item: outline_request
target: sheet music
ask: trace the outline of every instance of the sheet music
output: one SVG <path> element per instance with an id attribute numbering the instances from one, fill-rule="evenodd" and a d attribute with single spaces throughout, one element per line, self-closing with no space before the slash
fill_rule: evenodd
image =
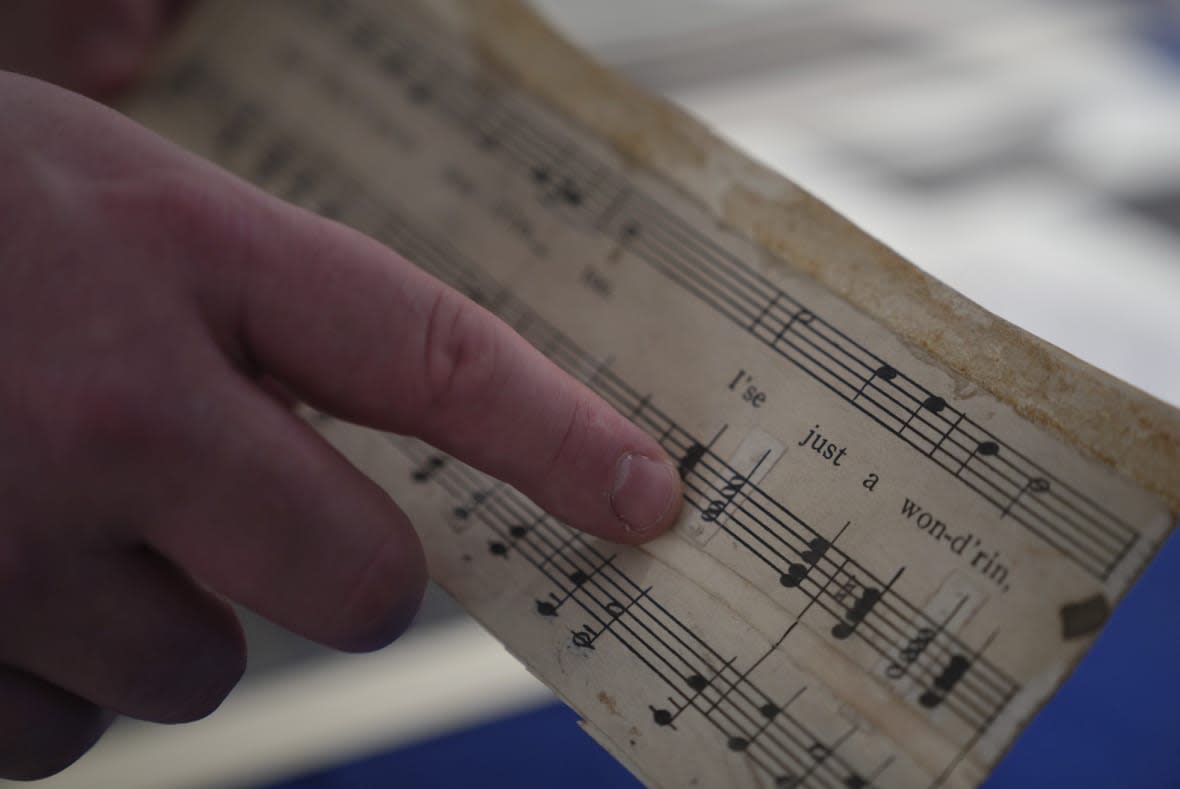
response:
<path id="1" fill-rule="evenodd" d="M 561 366 L 657 438 L 679 465 L 687 506 L 673 534 L 637 549 L 588 538 L 554 521 L 518 492 L 414 440 L 364 431 L 316 414 L 317 427 L 395 496 L 419 526 L 435 579 L 585 717 L 590 733 L 651 786 L 970 786 L 978 783 L 1083 652 L 1174 521 L 1166 503 L 1019 416 L 1012 408 L 901 341 L 880 323 L 724 226 L 706 206 L 611 147 L 489 65 L 465 30 L 464 6 L 442 1 L 415 6 L 370 0 L 233 3 L 207 3 L 131 108 L 134 117 L 281 196 L 365 231 L 493 311 Z"/>

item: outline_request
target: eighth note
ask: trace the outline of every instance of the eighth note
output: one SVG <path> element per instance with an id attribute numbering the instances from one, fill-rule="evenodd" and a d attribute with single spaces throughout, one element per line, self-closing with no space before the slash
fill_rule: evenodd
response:
<path id="1" fill-rule="evenodd" d="M 789 565 L 787 573 L 780 575 L 780 584 L 785 587 L 792 588 L 799 586 L 807 577 L 811 569 L 822 559 L 829 549 L 841 536 L 851 524 L 851 520 L 846 522 L 830 542 L 821 536 L 817 536 L 808 542 L 808 548 L 799 554 L 804 563 L 793 563 Z"/>
<path id="2" fill-rule="evenodd" d="M 841 640 L 847 639 L 881 599 L 881 591 L 874 587 L 865 587 L 859 597 L 855 599 L 854 604 L 846 609 L 845 620 L 838 623 L 832 627 L 831 632 L 834 637 Z"/>
<path id="3" fill-rule="evenodd" d="M 805 564 L 797 563 L 790 563 L 787 573 L 780 575 L 780 584 L 785 587 L 792 588 L 799 586 L 807 577 L 810 571 L 820 560 L 831 546 L 825 538 L 816 536 L 808 544 L 809 548 L 800 554 Z"/>
<path id="4" fill-rule="evenodd" d="M 887 584 L 883 590 L 865 586 L 859 597 L 856 597 L 852 605 L 847 607 L 844 619 L 832 627 L 831 633 L 836 639 L 843 640 L 849 638 L 895 583 L 905 571 L 905 567 L 901 567 Z"/>
<path id="5" fill-rule="evenodd" d="M 927 708 L 933 708 L 941 704 L 966 673 L 971 664 L 968 658 L 959 654 L 952 656 L 945 668 L 934 681 L 934 688 L 926 690 L 919 698 L 920 704 Z"/>

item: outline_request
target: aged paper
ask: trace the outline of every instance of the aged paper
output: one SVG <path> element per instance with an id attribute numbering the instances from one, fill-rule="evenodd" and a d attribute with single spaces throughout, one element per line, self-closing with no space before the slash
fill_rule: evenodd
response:
<path id="1" fill-rule="evenodd" d="M 379 239 L 496 313 L 558 363 L 655 436 L 679 463 L 688 505 L 674 533 L 640 549 L 623 548 L 581 536 L 547 517 L 524 496 L 418 442 L 314 417 L 319 428 L 403 504 L 421 531 L 435 579 L 583 716 L 592 735 L 652 786 L 971 786 L 977 784 L 1073 666 L 1176 519 L 1178 418 L 1170 409 L 1004 324 L 908 266 L 789 182 L 754 166 L 690 120 L 589 63 L 516 2 L 226 1 L 205 3 L 129 112 L 151 127 L 293 202 L 347 223 Z"/>

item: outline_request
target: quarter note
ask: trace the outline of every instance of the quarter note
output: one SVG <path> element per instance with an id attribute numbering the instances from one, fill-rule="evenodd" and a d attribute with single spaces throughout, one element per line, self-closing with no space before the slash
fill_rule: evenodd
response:
<path id="1" fill-rule="evenodd" d="M 416 482 L 423 483 L 428 481 L 436 475 L 439 471 L 443 469 L 446 463 L 446 457 L 435 455 L 426 459 L 424 463 L 412 472 L 412 479 Z"/>
<path id="2" fill-rule="evenodd" d="M 889 365 L 885 364 L 876 369 L 872 374 L 864 380 L 852 399 L 853 403 L 876 378 L 887 382 L 894 380 L 898 374 L 897 370 Z"/>
<path id="3" fill-rule="evenodd" d="M 954 476 L 959 476 L 966 466 L 976 457 L 990 457 L 998 455 L 1000 448 L 996 442 L 991 440 L 985 440 L 976 444 L 971 453 L 960 465 L 956 471 Z"/>
<path id="4" fill-rule="evenodd" d="M 614 245 L 608 254 L 608 260 L 613 263 L 618 263 L 628 245 L 641 235 L 642 228 L 639 222 L 633 219 L 628 219 L 620 224 Z"/>
<path id="5" fill-rule="evenodd" d="M 914 418 L 922 411 L 926 411 L 933 414 L 940 414 L 947 406 L 945 399 L 936 395 L 930 395 L 913 409 L 903 424 L 896 432 L 900 435 L 909 427 Z"/>
<path id="6" fill-rule="evenodd" d="M 707 447 L 698 443 L 694 443 L 685 451 L 679 462 L 678 467 L 679 475 L 683 479 L 694 470 L 694 469 L 707 452 Z"/>

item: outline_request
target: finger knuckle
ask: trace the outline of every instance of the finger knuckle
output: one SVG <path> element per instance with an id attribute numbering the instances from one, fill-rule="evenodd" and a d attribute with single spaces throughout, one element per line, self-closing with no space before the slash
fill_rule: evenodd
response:
<path id="1" fill-rule="evenodd" d="M 490 315 L 457 292 L 444 288 L 436 298 L 428 319 L 423 350 L 424 390 L 422 400 L 422 409 L 437 412 L 448 412 L 457 408 L 472 409 L 496 386 L 499 367 L 499 339 Z"/>

